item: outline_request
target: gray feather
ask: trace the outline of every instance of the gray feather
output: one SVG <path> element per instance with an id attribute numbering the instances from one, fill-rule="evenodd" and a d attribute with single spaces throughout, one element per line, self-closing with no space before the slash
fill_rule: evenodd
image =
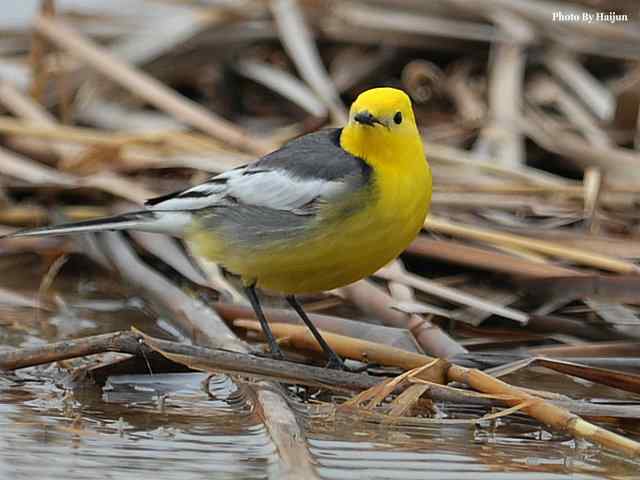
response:
<path id="1" fill-rule="evenodd" d="M 62 235 L 81 232 L 93 232 L 113 230 L 135 230 L 165 233 L 180 236 L 191 220 L 191 214 L 179 212 L 167 212 L 137 211 L 115 216 L 43 227 L 20 230 L 4 236 L 5 237 L 48 236 Z"/>
<path id="2" fill-rule="evenodd" d="M 314 222 L 313 217 L 299 215 L 291 212 L 255 206 L 239 204 L 235 206 L 223 207 L 215 207 L 198 211 L 197 218 L 198 224 L 208 230 L 215 231 L 217 235 L 224 239 L 226 247 L 232 250 L 236 247 L 245 249 L 249 246 L 254 249 L 269 248 L 282 240 L 290 241 L 307 235 Z"/>
<path id="3" fill-rule="evenodd" d="M 340 130 L 333 129 L 311 133 L 290 142 L 280 149 L 247 166 L 225 172 L 204 183 L 183 191 L 153 199 L 147 203 L 152 210 L 196 210 L 209 207 L 241 204 L 286 211 L 304 215 L 313 214 L 314 203 L 333 199 L 360 188 L 368 183 L 371 169 L 364 161 L 347 153 L 339 145 Z"/>
<path id="4" fill-rule="evenodd" d="M 350 177 L 355 177 L 366 183 L 371 172 L 371 167 L 361 159 L 350 154 L 341 148 L 340 143 L 341 129 L 325 129 L 302 136 L 287 143 L 282 148 L 267 155 L 249 167 L 248 172 L 264 169 L 268 170 L 277 169 L 285 170 L 292 176 L 302 179 L 319 179 L 327 181 L 343 180 Z"/>

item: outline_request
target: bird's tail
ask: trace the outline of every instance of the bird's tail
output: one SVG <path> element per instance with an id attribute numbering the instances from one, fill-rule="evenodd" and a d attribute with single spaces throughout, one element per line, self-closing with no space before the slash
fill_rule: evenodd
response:
<path id="1" fill-rule="evenodd" d="M 105 217 L 89 220 L 35 228 L 23 229 L 0 237 L 0 238 L 36 236 L 47 236 L 62 235 L 81 232 L 94 232 L 116 230 L 137 230 L 150 232 L 163 233 L 180 237 L 191 220 L 191 215 L 185 211 L 160 211 L 142 210 L 109 217 Z"/>

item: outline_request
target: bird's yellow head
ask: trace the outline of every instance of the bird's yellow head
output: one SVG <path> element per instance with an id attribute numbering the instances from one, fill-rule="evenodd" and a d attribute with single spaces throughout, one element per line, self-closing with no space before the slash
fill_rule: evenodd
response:
<path id="1" fill-rule="evenodd" d="M 341 135 L 341 146 L 352 154 L 374 163 L 381 162 L 386 158 L 399 160 L 399 151 L 404 155 L 418 156 L 424 158 L 421 139 L 416 124 L 410 99 L 406 93 L 398 89 L 385 87 L 368 90 L 360 94 L 351 106 L 348 124 L 344 128 Z"/>
<path id="2" fill-rule="evenodd" d="M 410 99 L 406 93 L 394 88 L 382 87 L 368 90 L 360 94 L 352 105 L 350 111 L 349 127 L 360 128 L 364 131 L 372 130 L 366 127 L 383 127 L 390 132 L 401 131 L 409 129 L 415 129 L 416 125 Z"/>

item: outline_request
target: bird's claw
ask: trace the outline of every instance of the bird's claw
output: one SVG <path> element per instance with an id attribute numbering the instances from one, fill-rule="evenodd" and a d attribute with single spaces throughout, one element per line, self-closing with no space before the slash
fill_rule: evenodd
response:
<path id="1" fill-rule="evenodd" d="M 336 356 L 331 356 L 329 361 L 328 362 L 325 366 L 325 368 L 338 370 L 342 370 L 344 371 L 348 369 L 343 360 Z"/>
<path id="2" fill-rule="evenodd" d="M 272 350 L 260 350 L 256 352 L 255 351 L 255 355 L 260 357 L 267 358 L 274 360 L 276 360 L 285 361 L 286 359 L 285 355 L 283 354 L 282 350 L 279 349 L 274 351 Z"/>

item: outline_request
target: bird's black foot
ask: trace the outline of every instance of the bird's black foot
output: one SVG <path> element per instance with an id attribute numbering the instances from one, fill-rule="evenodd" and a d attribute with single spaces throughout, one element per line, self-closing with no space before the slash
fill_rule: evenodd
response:
<path id="1" fill-rule="evenodd" d="M 331 356 L 329 361 L 325 366 L 325 368 L 345 371 L 349 371 L 349 369 L 341 358 L 336 355 L 332 356 Z"/>
<path id="2" fill-rule="evenodd" d="M 282 351 L 277 351 L 275 352 L 269 352 L 268 354 L 272 359 L 277 360 L 285 361 L 287 359 L 286 358 Z"/>
<path id="3" fill-rule="evenodd" d="M 271 358 L 277 360 L 285 360 L 285 357 L 272 332 L 262 310 L 259 299 L 256 292 L 255 284 L 245 287 L 245 290 L 250 301 L 253 309 L 260 323 L 262 330 L 266 337 L 270 352 L 260 356 Z"/>
<path id="4" fill-rule="evenodd" d="M 283 352 L 276 343 L 275 351 L 271 346 L 269 349 L 261 350 L 255 353 L 256 356 L 267 358 L 275 360 L 287 360 Z"/>

